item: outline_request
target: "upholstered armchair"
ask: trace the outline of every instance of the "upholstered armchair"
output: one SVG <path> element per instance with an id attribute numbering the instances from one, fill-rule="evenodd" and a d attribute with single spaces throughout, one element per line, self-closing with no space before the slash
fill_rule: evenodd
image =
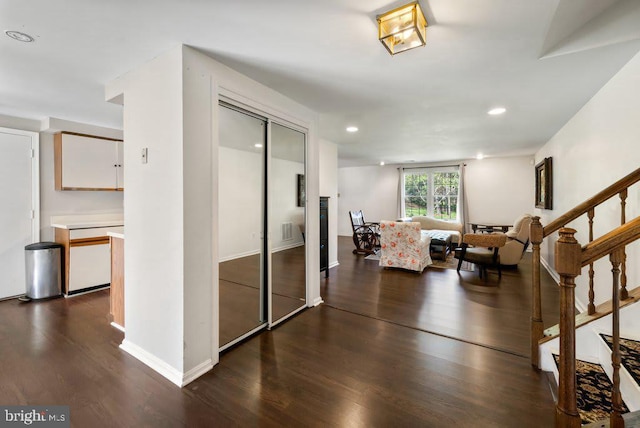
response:
<path id="1" fill-rule="evenodd" d="M 380 224 L 380 235 L 381 251 L 379 265 L 388 268 L 393 267 L 422 272 L 426 266 L 432 264 L 429 247 L 431 239 L 426 232 L 421 230 L 420 223 L 414 222 L 405 222 L 383 221 Z"/>
<path id="2" fill-rule="evenodd" d="M 525 214 L 516 220 L 512 229 L 504 233 L 480 234 L 465 234 L 460 248 L 456 249 L 455 256 L 459 260 L 457 269 L 459 273 L 463 260 L 475 264 L 480 268 L 480 278 L 485 274 L 487 267 L 494 267 L 498 269 L 499 276 L 501 276 L 501 267 L 517 265 L 521 259 L 529 243 L 529 231 L 532 218 L 531 214 Z"/>

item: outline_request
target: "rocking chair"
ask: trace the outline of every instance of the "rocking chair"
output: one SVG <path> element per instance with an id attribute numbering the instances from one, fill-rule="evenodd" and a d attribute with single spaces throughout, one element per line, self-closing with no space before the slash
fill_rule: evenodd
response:
<path id="1" fill-rule="evenodd" d="M 352 250 L 354 254 L 367 254 L 365 255 L 375 254 L 375 249 L 380 247 L 380 227 L 379 223 L 373 222 L 365 222 L 362 211 L 351 211 L 349 212 L 353 233 L 353 239 L 356 249 Z"/>

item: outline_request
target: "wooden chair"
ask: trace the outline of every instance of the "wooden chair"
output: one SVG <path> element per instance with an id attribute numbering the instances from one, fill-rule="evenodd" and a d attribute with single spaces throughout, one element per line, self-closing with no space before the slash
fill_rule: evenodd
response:
<path id="1" fill-rule="evenodd" d="M 457 270 L 459 272 L 463 261 L 471 262 L 478 266 L 480 277 L 487 276 L 487 267 L 492 267 L 497 268 L 499 276 L 501 278 L 501 264 L 499 252 L 500 248 L 504 246 L 507 240 L 507 236 L 502 233 L 495 234 L 464 234 L 462 245 L 456 252 L 455 257 L 459 259 Z"/>
<path id="2" fill-rule="evenodd" d="M 379 223 L 373 222 L 365 222 L 362 211 L 349 211 L 349 214 L 353 232 L 353 239 L 356 249 L 352 250 L 354 254 L 374 254 L 376 249 L 380 247 L 380 227 Z"/>

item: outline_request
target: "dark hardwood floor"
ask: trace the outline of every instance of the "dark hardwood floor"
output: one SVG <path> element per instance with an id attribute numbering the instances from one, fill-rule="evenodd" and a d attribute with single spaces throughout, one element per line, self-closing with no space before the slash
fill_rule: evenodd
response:
<path id="1" fill-rule="evenodd" d="M 108 290 L 77 297 L 21 305 L 15 300 L 0 302 L 0 404 L 70 404 L 72 427 L 146 426 L 159 427 L 261 426 L 319 426 L 532 427 L 553 426 L 554 407 L 545 376 L 530 368 L 527 347 L 530 288 L 522 279 L 528 279 L 530 263 L 504 274 L 500 283 L 493 274 L 486 285 L 476 279 L 473 272 L 462 273 L 460 279 L 455 271 L 429 268 L 421 275 L 396 270 L 382 270 L 375 264 L 351 253 L 351 240 L 340 238 L 339 265 L 321 285 L 326 304 L 307 310 L 273 330 L 262 333 L 223 354 L 219 365 L 181 390 L 117 347 L 124 335 L 108 325 Z M 557 291 L 545 273 L 543 283 L 546 324 L 554 323 L 557 298 Z"/>

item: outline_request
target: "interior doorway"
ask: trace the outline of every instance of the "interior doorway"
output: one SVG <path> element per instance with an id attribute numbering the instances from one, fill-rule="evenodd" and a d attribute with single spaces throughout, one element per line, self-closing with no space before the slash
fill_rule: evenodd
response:
<path id="1" fill-rule="evenodd" d="M 2 203 L 0 210 L 0 274 L 0 299 L 15 297 L 25 293 L 25 262 L 24 247 L 39 240 L 40 227 L 39 218 L 39 133 L 4 128 L 0 128 L 0 199 Z"/>

